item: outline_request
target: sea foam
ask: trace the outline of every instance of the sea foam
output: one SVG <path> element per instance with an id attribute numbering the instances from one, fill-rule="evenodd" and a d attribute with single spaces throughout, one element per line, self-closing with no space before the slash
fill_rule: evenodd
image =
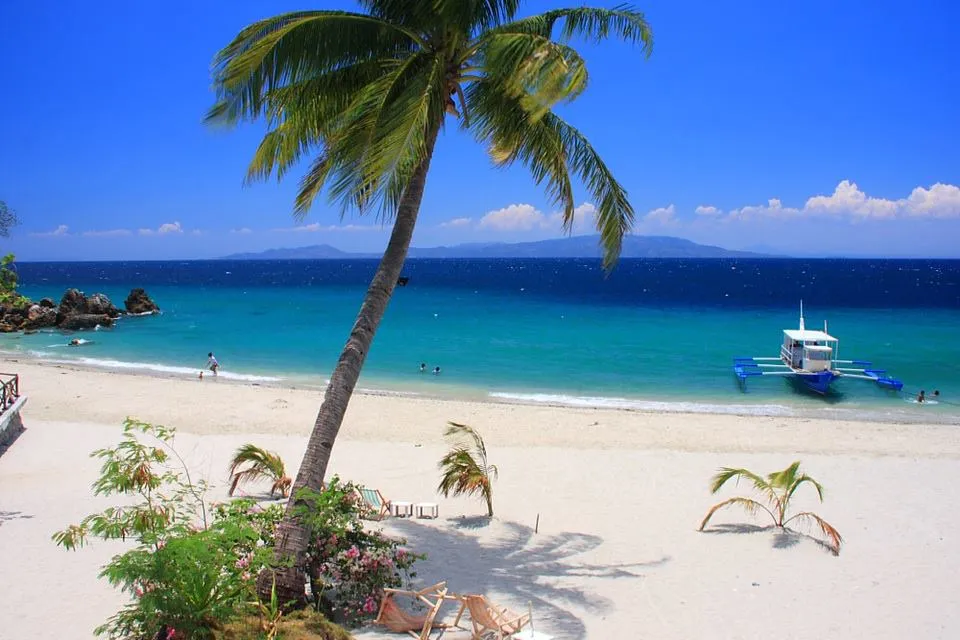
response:
<path id="1" fill-rule="evenodd" d="M 541 404 L 590 408 L 607 408 L 678 413 L 698 413 L 777 416 L 794 416 L 796 411 L 786 406 L 769 404 L 748 405 L 744 404 L 715 404 L 679 401 L 673 402 L 651 401 L 618 397 L 574 396 L 557 394 L 492 392 L 488 395 L 501 401 L 535 404 Z"/>

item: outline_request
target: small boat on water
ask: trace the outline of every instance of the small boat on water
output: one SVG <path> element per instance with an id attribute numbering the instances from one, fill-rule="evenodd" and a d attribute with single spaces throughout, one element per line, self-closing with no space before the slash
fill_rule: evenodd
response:
<path id="1" fill-rule="evenodd" d="M 904 385 L 900 380 L 887 376 L 885 370 L 872 368 L 872 363 L 861 360 L 841 360 L 837 358 L 839 340 L 828 333 L 825 321 L 823 331 L 805 329 L 802 300 L 800 310 L 799 329 L 785 329 L 779 357 L 738 357 L 734 359 L 733 369 L 742 390 L 746 390 L 747 378 L 758 376 L 791 376 L 816 393 L 826 394 L 834 381 L 841 377 L 868 380 L 887 390 L 900 391 Z"/>

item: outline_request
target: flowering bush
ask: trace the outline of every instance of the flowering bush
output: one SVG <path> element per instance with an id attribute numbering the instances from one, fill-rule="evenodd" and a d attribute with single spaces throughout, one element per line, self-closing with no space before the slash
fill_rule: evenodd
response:
<path id="1" fill-rule="evenodd" d="M 386 536 L 379 532 L 365 532 L 360 516 L 360 508 L 355 499 L 355 487 L 348 483 L 342 485 L 335 475 L 321 493 L 304 490 L 298 493 L 297 516 L 311 535 L 307 555 L 307 570 L 316 599 L 317 608 L 332 618 L 353 626 L 376 614 L 384 588 L 402 586 L 416 575 L 412 565 L 424 557 L 410 552 L 403 548 L 405 540 Z"/>

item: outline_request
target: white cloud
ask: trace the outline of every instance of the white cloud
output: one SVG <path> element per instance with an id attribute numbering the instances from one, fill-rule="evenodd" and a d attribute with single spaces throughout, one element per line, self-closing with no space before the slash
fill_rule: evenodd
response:
<path id="1" fill-rule="evenodd" d="M 713 217 L 719 216 L 723 214 L 722 210 L 714 206 L 709 205 L 707 206 L 701 205 L 695 208 L 695 212 L 698 216 Z"/>
<path id="2" fill-rule="evenodd" d="M 235 229 L 231 229 L 230 232 L 232 234 L 241 234 L 243 235 L 252 234 L 252 229 L 245 227 Z"/>
<path id="3" fill-rule="evenodd" d="M 189 233 L 193 236 L 199 236 L 203 235 L 203 231 L 199 229 L 194 229 Z"/>
<path id="4" fill-rule="evenodd" d="M 57 226 L 54 230 L 45 232 L 35 232 L 28 234 L 35 237 L 61 237 L 69 235 L 69 226 L 61 224 Z"/>
<path id="5" fill-rule="evenodd" d="M 139 235 L 147 236 L 156 235 L 181 234 L 183 231 L 181 224 L 177 221 L 170 223 L 162 223 L 156 230 L 148 228 L 142 228 L 138 229 Z"/>
<path id="6" fill-rule="evenodd" d="M 479 227 L 499 231 L 527 231 L 547 226 L 547 217 L 533 206 L 528 204 L 512 204 L 504 208 L 487 213 L 479 221 Z"/>
<path id="7" fill-rule="evenodd" d="M 439 225 L 442 228 L 460 228 L 469 226 L 472 222 L 472 218 L 468 217 L 460 217 L 444 222 Z"/>
<path id="8" fill-rule="evenodd" d="M 936 183 L 928 189 L 921 187 L 915 188 L 908 197 L 900 202 L 907 215 L 941 218 L 956 217 L 960 216 L 960 187 L 941 183 Z"/>
<path id="9" fill-rule="evenodd" d="M 855 221 L 876 219 L 883 220 L 907 217 L 950 218 L 960 217 L 960 187 L 938 182 L 929 188 L 920 187 L 914 188 L 908 197 L 895 200 L 873 197 L 860 190 L 857 184 L 848 180 L 842 180 L 830 195 L 818 195 L 808 198 L 802 208 L 785 207 L 779 199 L 770 199 L 766 205 L 748 206 L 727 211 L 727 220 L 747 220 L 759 218 L 793 218 L 801 216 L 819 216 L 840 219 L 847 218 Z M 708 215 L 716 216 L 723 213 L 714 207 L 698 207 L 696 213 L 704 215 L 707 210 L 717 211 Z"/>
<path id="10" fill-rule="evenodd" d="M 128 229 L 113 229 L 111 230 L 91 230 L 82 232 L 80 235 L 84 237 L 119 237 L 132 235 L 132 231 Z"/>
<path id="11" fill-rule="evenodd" d="M 831 196 L 815 196 L 808 199 L 804 207 L 804 212 L 837 216 L 849 215 L 862 219 L 874 217 L 881 218 L 891 218 L 897 215 L 898 204 L 890 200 L 870 197 L 860 190 L 856 184 L 847 180 L 843 180 L 838 185 Z"/>
<path id="12" fill-rule="evenodd" d="M 661 225 L 667 226 L 676 222 L 676 210 L 675 205 L 671 204 L 669 206 L 657 208 L 650 211 L 643 217 L 643 222 L 657 223 Z"/>

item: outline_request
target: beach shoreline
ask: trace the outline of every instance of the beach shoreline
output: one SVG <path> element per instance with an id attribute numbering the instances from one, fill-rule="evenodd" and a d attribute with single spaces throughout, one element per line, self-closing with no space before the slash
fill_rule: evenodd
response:
<path id="1" fill-rule="evenodd" d="M 354 396 L 412 398 L 440 402 L 464 402 L 484 404 L 627 412 L 644 414 L 707 415 L 807 419 L 908 425 L 960 425 L 960 414 L 928 411 L 924 413 L 880 411 L 873 407 L 854 408 L 836 407 L 827 404 L 814 408 L 791 405 L 788 397 L 781 404 L 768 402 L 751 404 L 736 401 L 724 402 L 711 401 L 699 403 L 686 400 L 664 400 L 594 396 L 576 396 L 559 393 L 505 393 L 464 386 L 433 386 L 425 390 L 406 383 L 393 388 L 357 387 Z M 191 381 L 198 377 L 185 367 L 137 368 L 131 363 L 91 363 L 69 359 L 48 359 L 28 353 L 0 349 L 0 365 L 50 367 L 88 373 L 104 373 L 169 380 Z M 309 376 L 301 373 L 268 375 L 237 374 L 221 371 L 217 384 L 323 392 L 328 381 L 325 376 Z M 311 384 L 310 377 L 323 381 Z M 210 371 L 204 371 L 205 378 L 210 378 Z"/>

